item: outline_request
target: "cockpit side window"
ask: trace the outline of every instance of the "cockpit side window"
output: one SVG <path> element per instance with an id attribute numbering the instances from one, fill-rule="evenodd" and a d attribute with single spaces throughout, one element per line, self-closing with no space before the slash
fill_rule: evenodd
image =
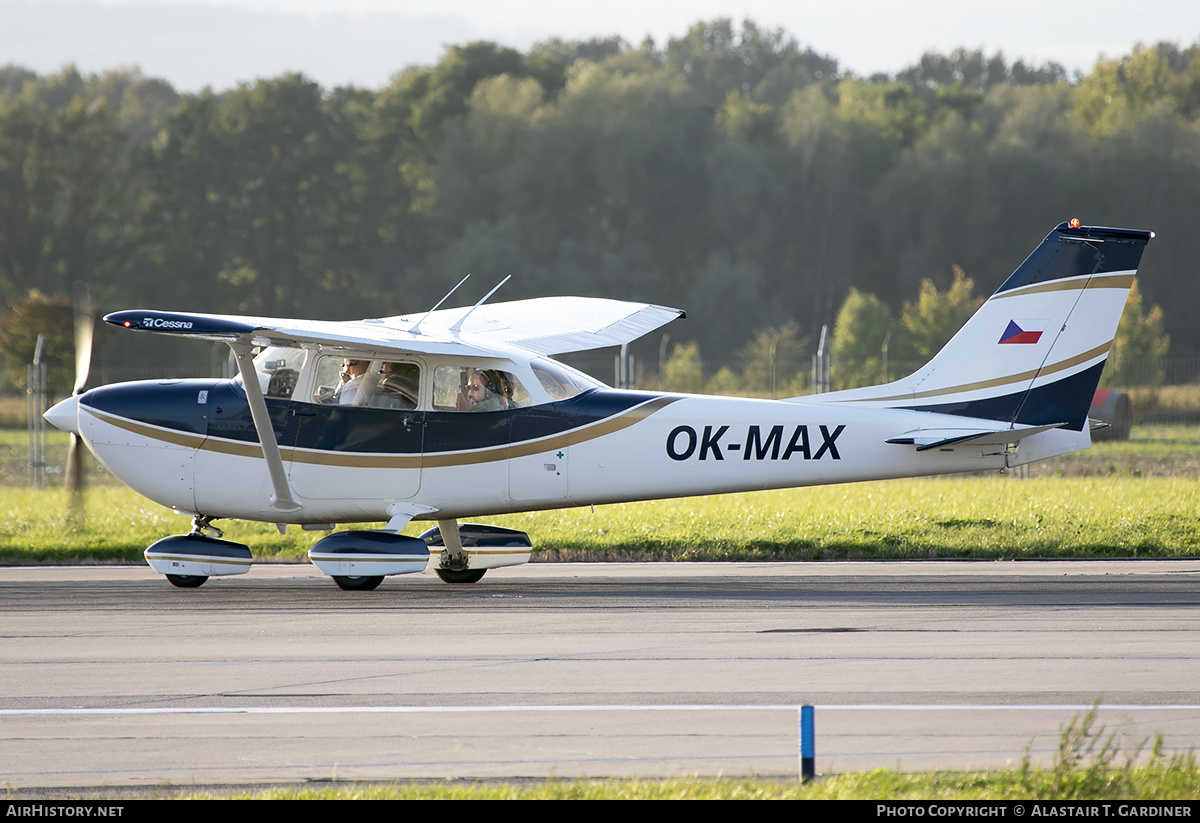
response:
<path id="1" fill-rule="evenodd" d="M 399 361 L 384 361 L 380 363 L 379 372 L 378 395 L 368 404 L 373 407 L 406 410 L 415 410 L 419 402 L 420 376 L 420 367 L 415 363 Z"/>
<path id="2" fill-rule="evenodd" d="M 516 376 L 509 371 L 492 368 L 482 364 L 476 366 L 441 366 L 436 368 L 434 374 L 434 408 L 443 411 L 473 412 L 500 411 L 524 407 L 532 404 L 530 396 Z"/>
<path id="3" fill-rule="evenodd" d="M 404 361 L 372 360 L 350 356 L 324 356 L 317 363 L 312 402 L 320 404 L 403 410 L 415 410 L 419 405 L 421 369 L 417 363 Z"/>

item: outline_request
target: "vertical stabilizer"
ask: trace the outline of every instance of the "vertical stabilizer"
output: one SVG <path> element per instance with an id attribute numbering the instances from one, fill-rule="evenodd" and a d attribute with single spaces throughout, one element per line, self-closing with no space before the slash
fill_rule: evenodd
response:
<path id="1" fill-rule="evenodd" d="M 1064 223 L 1056 227 L 929 363 L 910 376 L 889 384 L 806 398 L 823 402 L 854 402 L 873 406 L 938 412 L 1024 425 L 1059 425 L 1079 431 L 1086 426 L 1087 414 L 1144 248 L 1154 233 L 1146 231 L 1081 226 Z"/>

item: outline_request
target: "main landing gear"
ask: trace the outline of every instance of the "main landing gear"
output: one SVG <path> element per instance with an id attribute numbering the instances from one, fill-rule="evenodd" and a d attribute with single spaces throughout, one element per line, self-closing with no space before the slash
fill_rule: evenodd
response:
<path id="1" fill-rule="evenodd" d="M 477 582 L 483 578 L 488 568 L 527 563 L 532 551 L 532 544 L 526 532 L 482 524 L 459 524 L 454 520 L 438 520 L 438 526 L 419 535 L 432 550 L 443 548 L 434 571 L 443 582 L 450 584 L 469 584 Z"/>
<path id="2" fill-rule="evenodd" d="M 387 575 L 423 572 L 428 562 L 430 552 L 422 540 L 386 531 L 346 531 L 332 534 L 315 543 L 308 552 L 310 560 L 321 571 L 331 577 L 339 588 L 350 591 L 370 591 L 378 587 Z"/>

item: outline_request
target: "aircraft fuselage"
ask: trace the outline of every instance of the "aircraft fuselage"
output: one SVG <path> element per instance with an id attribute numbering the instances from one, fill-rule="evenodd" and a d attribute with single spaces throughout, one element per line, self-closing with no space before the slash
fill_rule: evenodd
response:
<path id="1" fill-rule="evenodd" d="M 907 430 L 970 426 L 970 419 L 917 411 L 857 408 L 817 403 L 602 390 L 589 391 L 568 400 L 512 410 L 471 414 L 341 407 L 268 398 L 267 405 L 291 486 L 302 508 L 285 518 L 269 505 L 271 487 L 244 390 L 233 380 L 118 383 L 80 396 L 79 428 L 89 447 L 116 476 L 143 495 L 180 512 L 273 522 L 332 523 L 386 520 L 389 504 L 416 499 L 437 511 L 437 518 L 456 518 L 506 512 L 1004 468 L 1008 451 L 1005 446 L 960 444 L 925 452 L 884 441 Z"/>

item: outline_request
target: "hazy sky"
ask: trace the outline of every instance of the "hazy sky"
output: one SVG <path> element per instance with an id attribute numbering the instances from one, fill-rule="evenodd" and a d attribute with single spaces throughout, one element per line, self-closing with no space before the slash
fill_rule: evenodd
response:
<path id="1" fill-rule="evenodd" d="M 343 84 L 378 87 L 404 65 L 435 63 L 445 45 L 488 39 L 524 50 L 546 38 L 579 39 L 617 34 L 635 45 L 649 34 L 660 46 L 698 21 L 724 17 L 782 27 L 803 45 L 838 59 L 842 67 L 862 75 L 896 71 L 917 61 L 924 51 L 979 48 L 1036 63 L 1053 60 L 1086 73 L 1100 54 L 1124 55 L 1138 42 L 1170 41 L 1187 46 L 1200 39 L 1200 0 L 1092 0 L 1074 3 L 1019 0 L 983 5 L 953 0 L 789 0 L 350 0 L 0 0 L 0 65 L 15 62 L 45 75 L 71 62 L 87 73 L 138 64 L 146 75 L 166 78 L 180 91 L 228 87 L 242 81 L 299 70 L 327 87 Z"/>

